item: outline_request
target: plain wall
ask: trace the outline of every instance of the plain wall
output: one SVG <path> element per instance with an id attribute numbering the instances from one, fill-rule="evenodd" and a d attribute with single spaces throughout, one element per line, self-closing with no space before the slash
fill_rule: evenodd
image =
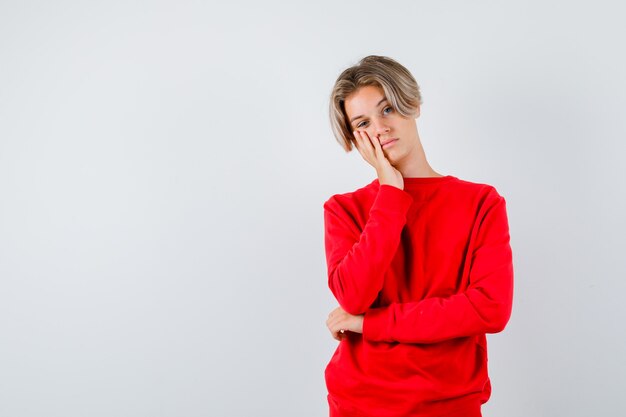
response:
<path id="1" fill-rule="evenodd" d="M 493 185 L 507 200 L 515 276 L 513 316 L 504 332 L 488 336 L 492 399 L 482 408 L 486 417 L 621 415 L 625 410 L 621 396 L 626 383 L 625 282 L 624 246 L 626 105 L 625 8 L 620 2 L 592 1 L 446 2 L 404 1 L 387 3 L 362 1 L 277 2 L 1 1 L 0 10 L 0 417 L 113 416 L 327 416 L 324 369 L 337 345 L 324 322 L 337 304 L 328 288 L 323 243 L 323 202 L 333 194 L 351 191 L 373 181 L 376 172 L 355 152 L 346 155 L 331 134 L 327 111 L 329 92 L 338 74 L 367 54 L 388 55 L 406 66 L 419 81 L 424 100 L 418 126 L 429 162 L 438 172 Z"/>

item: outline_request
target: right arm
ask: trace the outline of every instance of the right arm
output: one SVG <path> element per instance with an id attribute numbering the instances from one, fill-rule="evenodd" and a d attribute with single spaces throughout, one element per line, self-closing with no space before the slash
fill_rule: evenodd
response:
<path id="1" fill-rule="evenodd" d="M 385 157 L 378 138 L 371 138 L 366 131 L 354 130 L 354 142 L 361 156 L 376 170 L 379 181 L 379 191 L 370 210 L 368 220 L 361 232 L 346 210 L 333 198 L 324 203 L 325 243 L 329 286 L 340 305 L 347 312 L 354 315 L 363 314 L 376 299 L 384 283 L 384 275 L 392 260 L 399 244 L 401 232 L 406 222 L 406 214 L 413 198 L 403 190 L 404 184 L 402 175 Z"/>
<path id="2" fill-rule="evenodd" d="M 410 195 L 401 189 L 387 184 L 380 184 L 378 193 L 370 210 L 368 219 L 361 234 L 351 218 L 337 201 L 332 198 L 324 204 L 325 244 L 329 287 L 340 305 L 347 312 L 354 315 L 363 314 L 374 302 L 383 286 L 385 273 L 388 269 L 399 245 L 402 230 L 406 223 L 406 214 L 413 200 Z"/>

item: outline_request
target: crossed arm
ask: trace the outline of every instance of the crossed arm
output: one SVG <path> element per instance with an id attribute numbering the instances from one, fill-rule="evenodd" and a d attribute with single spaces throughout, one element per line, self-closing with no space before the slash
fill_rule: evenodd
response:
<path id="1" fill-rule="evenodd" d="M 395 303 L 382 307 L 370 308 L 382 286 L 384 273 L 389 266 L 398 244 L 391 249 L 389 242 L 395 242 L 393 233 L 397 233 L 398 243 L 400 233 L 406 219 L 399 215 L 406 208 L 402 204 L 404 190 L 383 190 L 399 200 L 394 201 L 386 200 L 396 211 L 390 214 L 396 219 L 396 223 L 382 216 L 382 227 L 377 215 L 375 202 L 362 234 L 358 236 L 338 220 L 338 214 L 331 211 L 332 207 L 325 207 L 327 257 L 329 261 L 329 285 L 340 305 L 330 313 L 326 323 L 334 339 L 341 340 L 344 336 L 343 330 L 362 334 L 366 340 L 413 343 L 433 343 L 453 338 L 485 333 L 495 333 L 503 330 L 510 318 L 513 292 L 513 267 L 505 199 L 493 190 L 487 197 L 477 217 L 471 236 L 468 268 L 469 284 L 465 290 L 447 297 L 433 297 L 413 302 Z M 374 241 L 386 242 L 383 256 L 374 249 Z M 382 201 L 377 209 L 383 211 L 388 208 Z M 370 225 L 373 215 L 375 221 Z"/>

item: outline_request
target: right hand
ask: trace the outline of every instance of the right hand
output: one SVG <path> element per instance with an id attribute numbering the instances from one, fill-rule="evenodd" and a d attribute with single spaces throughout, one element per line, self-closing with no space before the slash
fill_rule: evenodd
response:
<path id="1" fill-rule="evenodd" d="M 357 149 L 363 158 L 376 169 L 377 175 L 379 180 L 379 184 L 386 184 L 394 186 L 400 189 L 404 189 L 404 183 L 402 175 L 389 161 L 384 154 L 378 138 L 370 138 L 366 131 L 361 131 L 355 130 L 353 132 Z"/>

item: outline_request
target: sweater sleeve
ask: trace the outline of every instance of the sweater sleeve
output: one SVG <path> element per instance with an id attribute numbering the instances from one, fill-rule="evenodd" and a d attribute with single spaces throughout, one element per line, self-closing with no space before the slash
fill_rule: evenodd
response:
<path id="1" fill-rule="evenodd" d="M 328 285 L 339 304 L 346 312 L 354 315 L 363 314 L 375 300 L 383 286 L 385 272 L 389 267 L 400 242 L 401 232 L 406 222 L 406 216 L 413 199 L 409 193 L 391 185 L 381 184 L 370 210 L 368 219 L 361 232 L 351 216 L 338 202 L 335 198 L 331 198 L 324 204 L 325 248 L 328 271 Z"/>
<path id="2" fill-rule="evenodd" d="M 488 204 L 483 205 L 475 226 L 477 230 L 472 252 L 469 276 L 469 284 L 466 290 L 448 297 L 433 297 L 414 302 L 396 303 L 380 308 L 371 308 L 365 313 L 363 325 L 363 338 L 373 341 L 379 341 L 413 343 L 434 343 L 454 338 L 487 333 L 496 333 L 503 330 L 511 316 L 513 292 L 513 272 L 512 255 L 505 198 L 493 192 Z"/>

